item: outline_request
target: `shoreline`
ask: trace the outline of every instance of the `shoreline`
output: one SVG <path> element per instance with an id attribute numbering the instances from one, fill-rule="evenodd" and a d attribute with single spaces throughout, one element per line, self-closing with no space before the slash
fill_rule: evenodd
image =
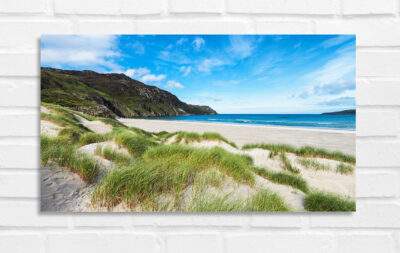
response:
<path id="1" fill-rule="evenodd" d="M 239 123 L 217 122 L 200 121 L 180 120 L 166 120 L 160 119 L 140 118 L 116 118 L 116 120 L 123 122 L 120 120 L 136 120 L 157 121 L 168 122 L 181 123 L 204 124 L 217 124 L 233 126 L 247 126 L 252 127 L 269 128 L 274 129 L 297 130 L 312 131 L 323 132 L 327 132 L 338 133 L 351 134 L 356 133 L 356 130 L 349 130 L 329 128 L 307 127 L 290 126 L 272 125 L 251 124 Z"/>
<path id="2" fill-rule="evenodd" d="M 128 126 L 138 127 L 147 131 L 156 132 L 165 131 L 169 132 L 184 131 L 203 133 L 206 132 L 215 132 L 219 133 L 231 141 L 233 141 L 240 146 L 247 144 L 254 143 L 290 144 L 298 147 L 307 145 L 326 149 L 332 151 L 341 151 L 348 154 L 355 155 L 355 145 L 356 131 L 342 130 L 304 128 L 298 127 L 272 126 L 241 124 L 214 122 L 205 122 L 187 121 L 148 119 L 120 118 L 117 120 Z"/>

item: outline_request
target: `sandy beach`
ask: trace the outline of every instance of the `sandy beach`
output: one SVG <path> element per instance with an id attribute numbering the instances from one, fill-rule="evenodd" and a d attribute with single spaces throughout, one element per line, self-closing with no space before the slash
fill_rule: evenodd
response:
<path id="1" fill-rule="evenodd" d="M 250 143 L 265 143 L 288 144 L 298 146 L 308 145 L 327 149 L 333 151 L 341 151 L 348 154 L 355 155 L 355 142 L 356 136 L 355 131 L 332 130 L 299 128 L 291 127 L 279 127 L 220 123 L 211 123 L 180 121 L 155 120 L 139 119 L 120 118 L 119 121 L 128 126 L 134 126 L 149 131 L 157 132 L 162 131 L 174 132 L 175 131 L 188 131 L 201 133 L 206 132 L 217 132 L 240 146 Z"/>

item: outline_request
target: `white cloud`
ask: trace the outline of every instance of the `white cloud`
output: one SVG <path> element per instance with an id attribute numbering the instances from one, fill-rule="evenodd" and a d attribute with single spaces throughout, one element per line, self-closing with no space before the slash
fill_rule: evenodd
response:
<path id="1" fill-rule="evenodd" d="M 165 88 L 174 89 L 172 88 L 177 88 L 181 89 L 185 87 L 180 83 L 176 81 L 172 80 L 169 80 L 165 86 Z"/>
<path id="2" fill-rule="evenodd" d="M 324 41 L 321 45 L 321 46 L 325 48 L 329 48 L 334 46 L 339 45 L 355 37 L 352 35 L 340 35 Z"/>
<path id="3" fill-rule="evenodd" d="M 301 98 L 318 97 L 325 96 L 324 99 L 332 99 L 334 96 L 339 95 L 351 94 L 355 89 L 355 56 L 354 51 L 348 50 L 343 50 L 338 57 L 329 61 L 318 69 L 302 77 L 304 83 L 311 83 L 302 90 L 292 95 L 292 98 Z"/>
<path id="4" fill-rule="evenodd" d="M 218 59 L 213 58 L 211 59 L 206 59 L 201 62 L 198 67 L 198 70 L 201 72 L 210 73 L 212 68 L 220 66 L 224 64 L 224 62 Z"/>
<path id="5" fill-rule="evenodd" d="M 186 76 L 191 72 L 192 68 L 191 66 L 183 66 L 180 68 L 180 72 L 183 72 L 183 76 Z"/>
<path id="6" fill-rule="evenodd" d="M 162 74 L 158 75 L 150 74 L 149 74 L 142 76 L 140 79 L 141 81 L 145 83 L 152 82 L 158 82 L 166 78 L 166 75 Z"/>
<path id="7" fill-rule="evenodd" d="M 138 78 L 146 74 L 149 74 L 150 72 L 150 70 L 144 67 L 140 67 L 142 68 L 132 69 L 128 69 L 123 73 L 126 75 L 132 78 Z"/>
<path id="8" fill-rule="evenodd" d="M 45 35 L 41 37 L 41 65 L 56 65 L 61 66 L 70 65 L 82 67 L 90 69 L 107 67 L 108 68 L 116 69 L 121 68 L 112 60 L 120 55 L 116 47 L 118 36 L 112 35 Z"/>
<path id="9" fill-rule="evenodd" d="M 140 54 L 141 55 L 145 53 L 145 49 L 142 43 L 141 43 L 137 41 L 132 45 L 132 47 L 133 49 L 136 54 Z"/>
<path id="10" fill-rule="evenodd" d="M 193 41 L 192 44 L 195 50 L 200 50 L 202 46 L 204 46 L 205 43 L 204 39 L 200 37 L 196 37 Z"/>
<path id="11" fill-rule="evenodd" d="M 183 37 L 179 39 L 176 43 L 176 44 L 181 45 L 185 43 L 188 39 Z"/>
<path id="12" fill-rule="evenodd" d="M 164 51 L 159 52 L 158 58 L 164 61 L 171 62 L 178 64 L 189 64 L 192 62 L 190 58 L 185 55 L 185 54 L 178 50 L 174 50 L 170 51 L 166 50 L 162 50 Z"/>
<path id="13" fill-rule="evenodd" d="M 255 47 L 253 39 L 250 39 L 252 38 L 241 35 L 233 35 L 229 37 L 230 45 L 229 49 L 228 47 L 228 52 L 232 54 L 235 58 L 243 59 L 251 55 Z"/>

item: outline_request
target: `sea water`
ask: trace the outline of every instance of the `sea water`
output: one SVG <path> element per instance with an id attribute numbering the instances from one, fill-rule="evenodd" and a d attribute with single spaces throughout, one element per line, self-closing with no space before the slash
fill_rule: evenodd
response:
<path id="1" fill-rule="evenodd" d="M 225 123 L 239 124 L 254 125 L 275 126 L 300 127 L 307 128 L 339 129 L 342 130 L 356 130 L 356 115 L 335 115 L 313 114 L 219 114 L 217 115 L 201 115 L 179 116 L 162 117 L 152 118 L 153 119 L 171 120 L 180 121 Z"/>

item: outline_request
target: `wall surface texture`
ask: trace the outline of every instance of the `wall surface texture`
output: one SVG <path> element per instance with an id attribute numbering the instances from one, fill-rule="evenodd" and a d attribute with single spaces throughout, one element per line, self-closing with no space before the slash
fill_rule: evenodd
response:
<path id="1" fill-rule="evenodd" d="M 400 0 L 115 0 L 0 0 L 0 252 L 108 252 L 308 252 L 400 252 Z M 39 76 L 39 34 L 69 34 L 73 33 L 96 34 L 122 33 L 133 34 L 161 33 L 174 34 L 186 33 L 263 34 L 357 34 L 357 212 L 353 214 L 110 214 L 40 214 L 39 209 L 39 103 L 40 99 Z"/>

